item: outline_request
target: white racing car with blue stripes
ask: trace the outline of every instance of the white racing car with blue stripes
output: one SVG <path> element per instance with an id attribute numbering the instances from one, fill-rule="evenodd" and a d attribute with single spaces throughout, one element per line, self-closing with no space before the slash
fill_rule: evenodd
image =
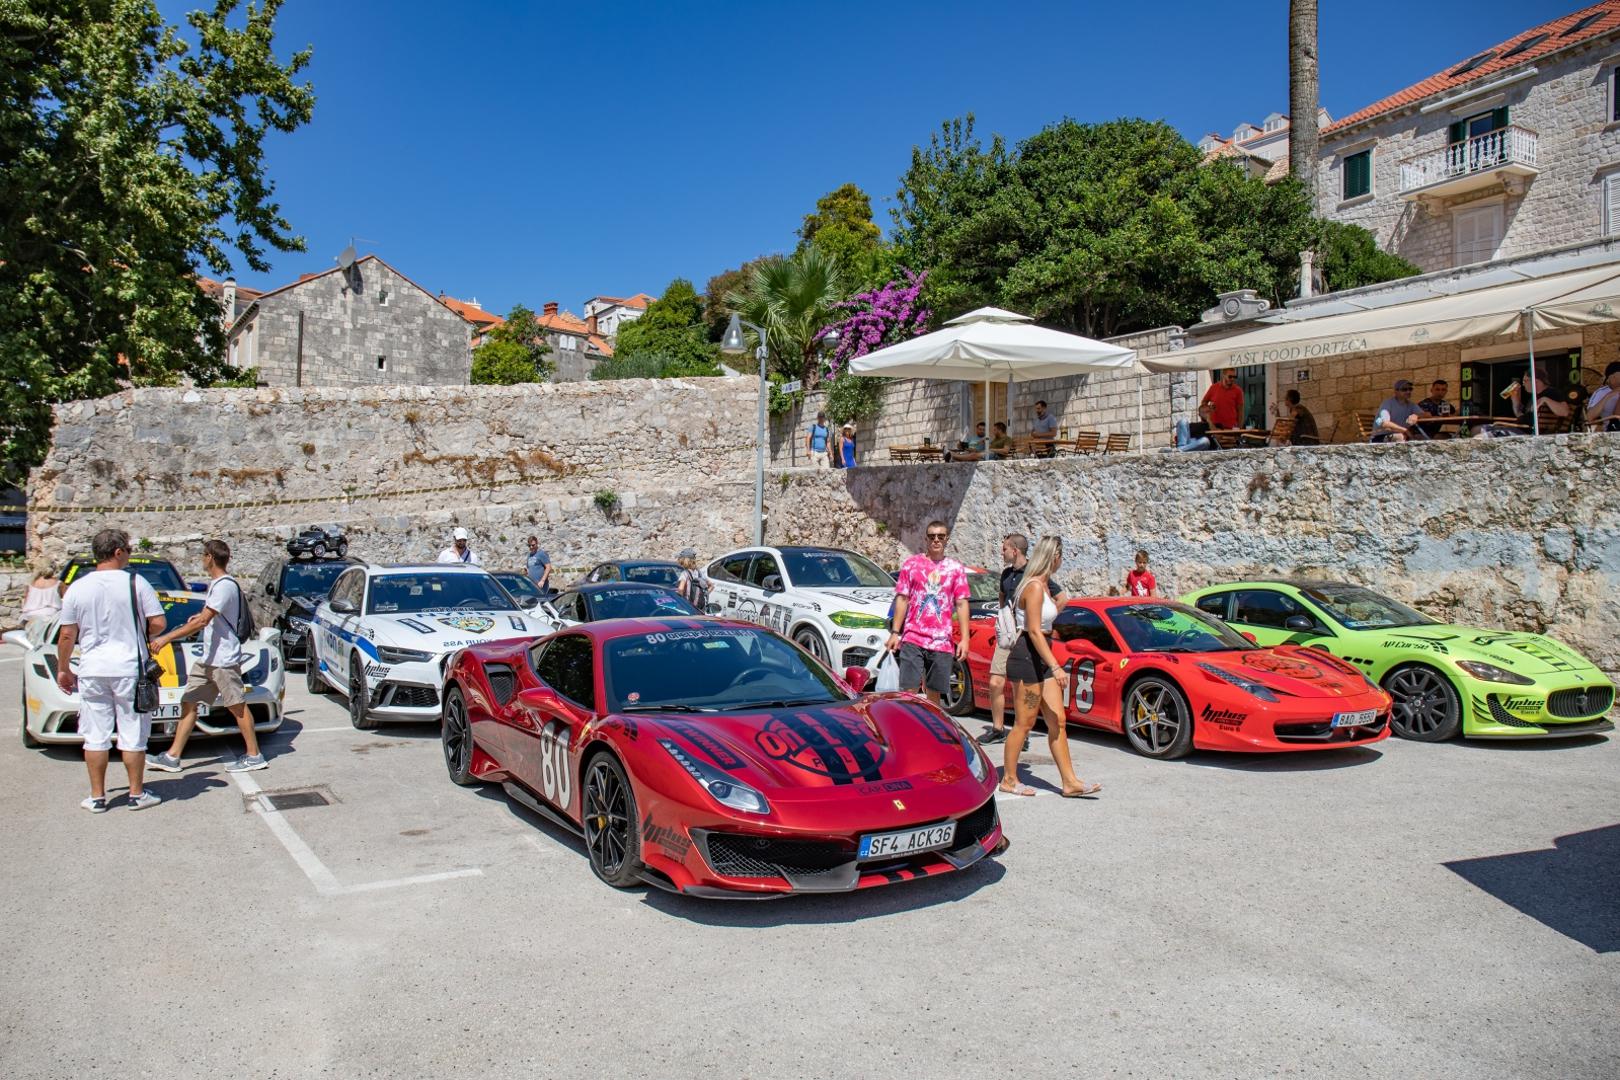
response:
<path id="1" fill-rule="evenodd" d="M 322 695 L 334 689 L 347 695 L 351 722 L 356 729 L 372 729 L 381 721 L 439 721 L 446 660 L 452 652 L 470 645 L 539 636 L 549 628 L 516 606 L 502 585 L 475 564 L 430 564 L 426 565 L 360 565 L 343 572 L 316 610 L 311 625 L 306 676 L 309 692 Z"/>

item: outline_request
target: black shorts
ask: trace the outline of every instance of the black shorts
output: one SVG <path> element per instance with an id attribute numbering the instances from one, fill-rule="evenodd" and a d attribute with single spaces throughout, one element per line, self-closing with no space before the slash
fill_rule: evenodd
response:
<path id="1" fill-rule="evenodd" d="M 903 642 L 898 655 L 900 686 L 901 691 L 914 691 L 920 686 L 941 694 L 948 692 L 954 660 L 954 653 L 947 651 L 926 650 L 911 642 Z"/>
<path id="2" fill-rule="evenodd" d="M 1020 634 L 1008 654 L 1006 677 L 1009 681 L 1026 684 L 1039 684 L 1053 677 L 1053 669 L 1044 662 L 1031 645 L 1028 632 Z"/>

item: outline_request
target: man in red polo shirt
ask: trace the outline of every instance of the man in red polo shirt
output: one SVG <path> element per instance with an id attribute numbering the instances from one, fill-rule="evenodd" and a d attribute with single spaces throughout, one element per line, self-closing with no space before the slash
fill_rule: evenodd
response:
<path id="1" fill-rule="evenodd" d="M 1237 383 L 1237 374 L 1234 368 L 1228 368 L 1223 371 L 1221 380 L 1209 387 L 1201 401 L 1212 406 L 1211 426 L 1218 429 L 1236 429 L 1241 427 L 1244 405 L 1243 389 Z"/>

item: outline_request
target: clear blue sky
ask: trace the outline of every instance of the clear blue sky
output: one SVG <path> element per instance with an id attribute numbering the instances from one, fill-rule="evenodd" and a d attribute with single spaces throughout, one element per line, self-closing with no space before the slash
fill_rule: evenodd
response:
<path id="1" fill-rule="evenodd" d="M 588 296 L 660 292 L 671 278 L 684 275 L 702 289 L 708 277 L 759 254 L 792 248 L 796 226 L 820 194 L 848 181 L 867 189 L 883 227 L 909 153 L 947 118 L 973 111 L 981 134 L 1000 133 L 1014 142 L 1067 115 L 1086 122 L 1131 115 L 1166 120 L 1192 139 L 1287 109 L 1286 0 L 1251 3 L 937 3 L 928 7 L 877 3 L 554 3 L 290 0 L 279 21 L 278 52 L 314 45 L 311 78 L 318 98 L 312 125 L 271 140 L 268 165 L 287 215 L 309 244 L 304 254 L 277 255 L 270 274 L 238 273 L 243 284 L 269 288 L 330 266 L 351 235 L 429 290 L 478 300 L 491 311 L 555 300 L 576 311 Z M 1580 8 L 1580 0 L 1362 0 L 1357 4 L 1323 0 L 1319 27 L 1323 105 L 1336 117 L 1347 114 L 1542 21 Z M 159 0 L 171 21 L 197 2 Z"/>

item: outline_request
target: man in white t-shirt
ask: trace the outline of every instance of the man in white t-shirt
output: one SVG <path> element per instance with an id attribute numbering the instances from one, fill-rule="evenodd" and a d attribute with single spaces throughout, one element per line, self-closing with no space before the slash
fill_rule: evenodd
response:
<path id="1" fill-rule="evenodd" d="M 95 814 L 107 811 L 105 780 L 115 729 L 120 753 L 129 778 L 129 809 L 140 810 L 162 801 L 143 787 L 145 751 L 150 729 L 150 716 L 134 712 L 134 690 L 139 667 L 150 655 L 148 642 L 163 630 L 166 622 L 161 604 L 149 582 L 127 571 L 131 544 L 127 532 L 109 529 L 96 534 L 91 543 L 96 570 L 76 577 L 64 595 L 57 651 L 57 683 L 64 692 L 80 694 L 79 724 L 92 793 L 80 805 Z M 76 646 L 79 651 L 77 670 L 71 665 Z"/>
<path id="2" fill-rule="evenodd" d="M 453 545 L 443 549 L 437 558 L 437 563 L 464 563 L 478 566 L 481 562 L 479 556 L 471 549 L 468 531 L 464 528 L 458 527 L 453 530 Z"/>
<path id="3" fill-rule="evenodd" d="M 1585 416 L 1589 429 L 1599 431 L 1614 430 L 1616 424 L 1620 424 L 1620 360 L 1608 363 L 1603 384 L 1595 390 L 1586 403 Z"/>
<path id="4" fill-rule="evenodd" d="M 244 754 L 224 767 L 227 772 L 250 772 L 267 768 L 267 763 L 260 750 L 251 714 L 245 702 L 245 688 L 240 668 L 245 659 L 239 635 L 245 626 L 246 599 L 240 584 L 226 572 L 232 553 L 223 540 L 213 539 L 204 542 L 202 564 L 210 582 L 202 612 L 157 640 L 153 647 L 160 648 L 200 632 L 203 649 L 199 664 L 188 665 L 188 680 L 182 695 L 182 713 L 167 753 L 146 756 L 147 767 L 173 773 L 182 771 L 181 756 L 195 724 L 199 703 L 225 709 L 232 714 L 244 739 Z"/>

